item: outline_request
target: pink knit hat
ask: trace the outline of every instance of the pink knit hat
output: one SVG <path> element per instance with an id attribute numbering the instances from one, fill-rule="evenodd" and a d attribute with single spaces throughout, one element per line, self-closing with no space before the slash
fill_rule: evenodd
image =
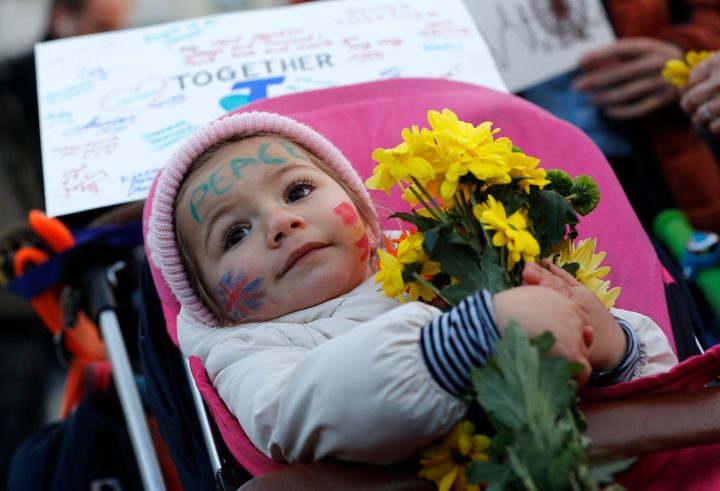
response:
<path id="1" fill-rule="evenodd" d="M 181 184 L 192 162 L 211 146 L 238 135 L 248 135 L 260 132 L 274 134 L 299 143 L 336 172 L 339 177 L 372 211 L 371 217 L 363 214 L 362 218 L 369 227 L 368 233 L 371 243 L 377 244 L 381 231 L 374 205 L 361 179 L 345 156 L 327 139 L 309 127 L 289 118 L 272 113 L 258 112 L 247 112 L 230 115 L 211 122 L 193 135 L 178 149 L 156 178 L 155 193 L 151 196 L 150 213 L 146 243 L 154 263 L 158 268 L 177 299 L 189 314 L 207 326 L 219 326 L 218 321 L 198 296 L 189 283 L 185 269 L 182 264 L 176 239 L 173 218 L 175 199 Z"/>

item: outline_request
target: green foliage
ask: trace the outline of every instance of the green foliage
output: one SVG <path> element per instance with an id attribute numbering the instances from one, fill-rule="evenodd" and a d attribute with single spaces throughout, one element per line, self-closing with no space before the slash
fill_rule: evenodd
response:
<path id="1" fill-rule="evenodd" d="M 576 177 L 573 183 L 573 191 L 569 198 L 572 205 L 576 212 L 583 216 L 587 215 L 595 209 L 599 203 L 600 197 L 599 188 L 593 179 L 589 176 L 582 175 Z"/>
<path id="2" fill-rule="evenodd" d="M 549 249 L 558 244 L 565 236 L 567 232 L 567 225 L 574 225 L 578 223 L 578 219 L 570 205 L 565 198 L 555 191 L 539 191 L 531 193 L 529 201 L 530 208 L 529 214 L 535 229 L 535 236 L 541 247 L 541 257 L 547 256 Z"/>
<path id="3" fill-rule="evenodd" d="M 444 234 L 446 226 L 439 226 L 425 233 L 423 247 L 430 257 L 439 262 L 444 273 L 459 280 L 456 284 L 450 285 L 441 290 L 442 297 L 451 305 L 455 305 L 468 296 L 473 294 L 479 289 L 487 289 L 492 292 L 499 292 L 512 286 L 500 263 L 497 253 L 493 247 L 486 247 L 479 258 L 476 252 L 466 243 L 454 236 Z"/>
<path id="4" fill-rule="evenodd" d="M 570 262 L 563 265 L 562 268 L 564 270 L 571 274 L 574 277 L 576 277 L 576 274 L 580 267 L 580 264 L 579 264 L 575 262 Z"/>
<path id="5" fill-rule="evenodd" d="M 467 466 L 467 478 L 470 483 L 487 483 L 489 489 L 517 489 L 545 491 L 599 491 L 601 483 L 612 482 L 612 474 L 628 468 L 631 460 L 608 462 L 594 468 L 588 454 L 588 442 L 581 433 L 584 423 L 576 409 L 576 388 L 570 364 L 563 359 L 546 355 L 555 340 L 549 332 L 529 342 L 524 331 L 515 323 L 510 323 L 496 349 L 496 353 L 484 367 L 473 370 L 472 379 L 477 404 L 483 409 L 496 432 L 492 437 L 489 462 L 474 462 Z M 609 489 L 623 489 L 617 486 Z"/>
<path id="6" fill-rule="evenodd" d="M 433 228 L 437 226 L 437 223 L 434 219 L 423 216 L 413 211 L 412 213 L 397 212 L 390 215 L 390 218 L 398 218 L 415 226 L 419 231 L 424 232 Z"/>
<path id="7" fill-rule="evenodd" d="M 544 189 L 548 191 L 557 191 L 562 197 L 567 197 L 571 195 L 573 191 L 573 180 L 569 174 L 559 169 L 553 169 L 548 171 L 546 177 L 550 182 L 550 184 L 546 185 Z"/>

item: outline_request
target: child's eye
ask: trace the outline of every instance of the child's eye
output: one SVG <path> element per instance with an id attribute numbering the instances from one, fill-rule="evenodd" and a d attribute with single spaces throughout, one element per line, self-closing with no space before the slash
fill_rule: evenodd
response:
<path id="1" fill-rule="evenodd" d="M 291 203 L 303 198 L 310 194 L 315 188 L 315 184 L 310 181 L 304 180 L 294 182 L 288 187 L 285 194 L 285 198 L 287 202 Z"/>
<path id="2" fill-rule="evenodd" d="M 242 242 L 249 233 L 251 226 L 238 224 L 239 225 L 234 225 L 227 229 L 224 235 L 223 240 L 223 245 L 225 250 L 227 250 L 239 243 Z"/>

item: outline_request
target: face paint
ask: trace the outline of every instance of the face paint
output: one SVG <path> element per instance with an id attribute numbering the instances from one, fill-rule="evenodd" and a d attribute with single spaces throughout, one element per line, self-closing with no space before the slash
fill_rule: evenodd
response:
<path id="1" fill-rule="evenodd" d="M 239 320 L 250 315 L 259 309 L 264 302 L 265 294 L 262 288 L 262 281 L 258 278 L 252 281 L 239 271 L 234 278 L 232 272 L 227 272 L 220 280 L 217 284 L 214 292 L 222 308 L 234 318 Z"/>
<path id="2" fill-rule="evenodd" d="M 252 158 L 237 158 L 230 161 L 229 165 L 233 174 L 236 179 L 240 179 L 242 176 L 241 169 L 247 166 L 255 165 L 259 165 L 260 162 L 256 159 Z"/>
<path id="3" fill-rule="evenodd" d="M 192 192 L 189 202 L 190 210 L 193 217 L 197 223 L 202 223 L 198 211 L 198 209 L 211 189 L 216 196 L 221 196 L 232 187 L 233 183 L 227 183 L 223 186 L 222 184 L 225 179 L 223 172 L 228 166 L 235 179 L 242 179 L 242 169 L 249 166 L 256 166 L 261 164 L 274 165 L 281 165 L 287 162 L 285 159 L 275 156 L 269 154 L 271 143 L 261 143 L 258 148 L 257 152 L 257 157 L 241 157 L 233 159 L 227 164 L 210 174 L 208 181 L 200 184 Z M 299 152 L 290 144 L 282 140 L 276 142 L 285 149 L 290 156 L 307 161 L 306 156 Z"/>
<path id="4" fill-rule="evenodd" d="M 340 216 L 343 221 L 344 225 L 350 226 L 354 225 L 358 222 L 358 218 L 357 214 L 355 210 L 351 204 L 347 202 L 343 202 L 332 210 L 336 215 Z"/>
<path id="5" fill-rule="evenodd" d="M 303 160 L 307 160 L 307 157 L 300 152 L 297 151 L 296 148 L 291 145 L 287 142 L 283 140 L 279 140 L 280 145 L 288 152 L 288 154 L 296 158 Z"/>
<path id="6" fill-rule="evenodd" d="M 364 227 L 352 205 L 348 202 L 344 202 L 333 209 L 333 212 L 340 217 L 345 225 L 349 227 L 353 227 L 353 235 L 356 240 L 355 246 L 360 252 L 360 261 L 363 262 L 367 260 L 370 254 L 370 246 L 369 239 L 365 231 Z"/>
<path id="7" fill-rule="evenodd" d="M 260 159 L 263 163 L 277 165 L 286 163 L 286 160 L 276 157 L 272 157 L 267 154 L 267 151 L 270 145 L 269 143 L 264 143 L 260 145 L 258 155 Z"/>
<path id="8" fill-rule="evenodd" d="M 355 247 L 361 251 L 361 255 L 360 260 L 362 262 L 368 259 L 370 252 L 370 243 L 367 234 L 363 234 L 363 236 L 359 240 L 355 242 Z"/>
<path id="9" fill-rule="evenodd" d="M 226 179 L 220 174 L 225 169 L 223 168 L 217 170 L 211 174 L 209 180 L 209 184 L 211 188 L 217 196 L 221 196 L 223 194 L 231 188 L 233 184 L 230 183 L 220 189 L 219 185 Z"/>
<path id="10" fill-rule="evenodd" d="M 197 223 L 201 223 L 201 220 L 198 214 L 197 210 L 198 208 L 205 198 L 209 189 L 209 185 L 206 183 L 197 186 L 190 196 L 189 203 L 191 213 L 193 217 Z M 198 192 L 200 193 L 198 198 Z"/>

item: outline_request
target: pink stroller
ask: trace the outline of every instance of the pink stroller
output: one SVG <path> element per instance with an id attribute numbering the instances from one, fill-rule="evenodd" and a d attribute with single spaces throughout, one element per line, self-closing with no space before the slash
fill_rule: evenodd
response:
<path id="1" fill-rule="evenodd" d="M 604 157 L 589 139 L 577 129 L 519 98 L 471 85 L 438 80 L 400 79 L 324 90 L 258 101 L 242 109 L 277 112 L 307 124 L 328 137 L 356 166 L 362 177 L 368 178 L 373 168 L 370 156 L 374 148 L 395 146 L 401 128 L 423 123 L 428 109 L 452 108 L 462 120 L 475 123 L 490 120 L 529 154 L 540 158 L 544 168 L 562 168 L 573 175 L 591 174 L 598 182 L 602 195 L 600 207 L 579 225 L 580 235 L 598 237 L 598 247 L 607 252 L 607 262 L 613 269 L 610 280 L 624 289 L 617 306 L 641 312 L 653 318 L 663 330 L 682 359 L 699 352 L 692 331 L 672 326 L 667 304 L 666 289 L 673 281 L 662 265 Z M 658 453 L 641 459 L 621 480 L 630 489 L 664 490 L 677 489 L 720 490 L 720 473 L 710 463 L 720 457 L 720 444 Z M 644 397 L 665 392 L 700 390 L 720 373 L 720 347 L 685 361 L 669 373 L 605 389 L 587 389 L 583 395 L 583 403 L 606 404 L 629 398 Z M 193 359 L 189 363 L 192 374 L 226 445 L 239 464 L 255 477 L 282 469 L 286 465 L 272 461 L 255 448 L 214 391 L 199 360 Z M 177 345 L 176 320 L 179 306 L 152 260 L 152 251 L 148 251 L 148 258 L 171 338 Z M 374 195 L 381 218 L 404 207 L 398 196 L 388 197 L 379 193 Z M 688 447 L 688 442 L 674 442 L 650 450 Z M 384 220 L 385 229 L 399 228 L 399 224 Z M 145 207 L 144 225 L 146 234 L 150 206 Z M 599 434 L 605 430 L 590 427 Z M 153 200 L 154 188 L 148 200 Z M 611 418 L 607 424 L 616 425 Z"/>

